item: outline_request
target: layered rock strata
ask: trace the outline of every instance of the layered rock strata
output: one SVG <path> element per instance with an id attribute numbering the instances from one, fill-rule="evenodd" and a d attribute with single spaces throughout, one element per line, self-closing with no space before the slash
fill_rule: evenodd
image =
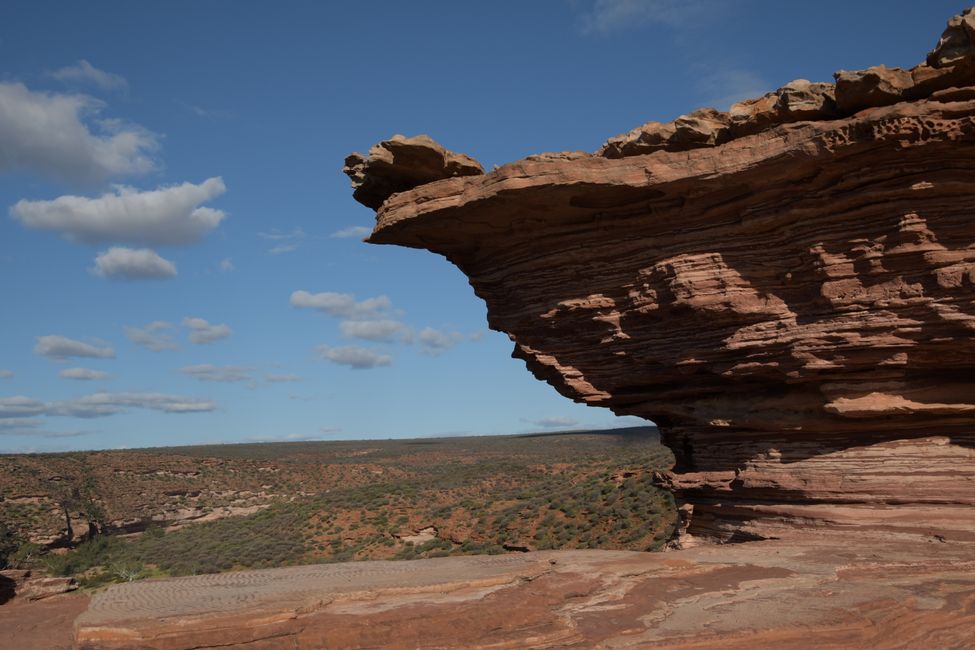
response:
<path id="1" fill-rule="evenodd" d="M 370 242 L 430 249 L 458 266 L 487 305 L 489 325 L 515 340 L 515 353 L 534 375 L 578 402 L 654 420 L 678 459 L 674 472 L 660 478 L 682 501 L 684 544 L 698 537 L 727 541 L 789 536 L 798 531 L 848 529 L 975 540 L 975 95 L 975 14 L 955 16 L 926 63 L 907 70 L 881 67 L 837 74 L 835 85 L 796 81 L 767 96 L 735 105 L 727 114 L 706 108 L 665 124 L 651 123 L 611 140 L 596 154 L 573 152 L 533 156 L 482 175 L 446 178 L 391 194 L 381 202 Z M 360 189 L 369 184 L 368 161 L 364 178 L 352 176 Z"/>

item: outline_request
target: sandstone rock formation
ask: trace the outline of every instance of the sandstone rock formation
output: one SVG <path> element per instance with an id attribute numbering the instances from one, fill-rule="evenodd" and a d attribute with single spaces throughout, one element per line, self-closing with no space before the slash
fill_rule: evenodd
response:
<path id="1" fill-rule="evenodd" d="M 838 528 L 950 540 L 975 540 L 975 122 L 975 18 L 970 11 L 953 19 L 928 61 L 909 70 L 882 67 L 836 73 L 836 85 L 797 80 L 766 96 L 737 104 L 727 113 L 704 108 L 665 124 L 651 123 L 612 139 L 596 154 L 546 154 L 511 163 L 484 175 L 450 178 L 369 194 L 362 202 L 378 209 L 376 228 L 368 241 L 430 249 L 460 267 L 487 306 L 490 326 L 515 340 L 515 353 L 536 376 L 576 401 L 654 420 L 679 461 L 674 473 L 660 478 L 683 503 L 683 544 L 700 537 L 723 541 L 771 538 Z M 358 190 L 387 182 L 386 168 L 366 161 L 351 171 Z"/>

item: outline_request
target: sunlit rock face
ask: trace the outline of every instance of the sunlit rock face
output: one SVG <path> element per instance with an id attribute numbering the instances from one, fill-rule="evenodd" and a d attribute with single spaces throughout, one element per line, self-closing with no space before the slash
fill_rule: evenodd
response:
<path id="1" fill-rule="evenodd" d="M 798 81 L 723 113 L 705 108 L 665 124 L 650 123 L 608 141 L 597 154 L 577 152 L 535 155 L 481 175 L 447 178 L 390 195 L 380 204 L 371 242 L 430 249 L 458 266 L 487 305 L 490 327 L 508 333 L 530 372 L 577 402 L 654 420 L 679 461 L 672 474 L 659 477 L 682 502 L 682 545 L 697 539 L 735 541 L 854 529 L 945 540 L 975 538 L 975 47 L 975 14 L 954 17 L 928 61 L 909 70 L 882 67 L 836 73 L 836 85 Z"/>

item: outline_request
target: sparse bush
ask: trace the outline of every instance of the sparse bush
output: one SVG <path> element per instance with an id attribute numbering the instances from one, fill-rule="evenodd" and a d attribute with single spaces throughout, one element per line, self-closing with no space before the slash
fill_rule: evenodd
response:
<path id="1" fill-rule="evenodd" d="M 529 538 L 537 548 L 645 548 L 667 538 L 674 515 L 673 499 L 650 484 L 648 469 L 663 467 L 669 458 L 654 441 L 582 435 L 553 438 L 554 445 L 529 438 L 463 439 L 444 441 L 391 441 L 368 453 L 368 461 L 389 468 L 378 481 L 374 473 L 342 473 L 364 457 L 350 455 L 317 460 L 315 449 L 353 451 L 358 443 L 305 443 L 191 448 L 180 452 L 185 457 L 218 458 L 221 462 L 203 466 L 194 487 L 219 485 L 222 492 L 229 489 L 289 493 L 314 491 L 314 497 L 291 497 L 251 515 L 196 524 L 168 532 L 152 527 L 137 539 L 114 539 L 106 548 L 87 543 L 59 558 L 44 556 L 59 573 L 84 571 L 90 583 L 127 579 L 111 572 L 114 566 L 152 566 L 173 575 L 293 564 L 311 561 L 339 561 L 394 557 L 404 559 L 463 553 L 501 553 L 503 544 L 524 545 Z M 421 545 L 401 544 L 391 536 L 406 530 L 410 522 L 442 528 L 448 522 L 470 532 L 470 539 L 456 546 L 447 540 L 433 540 Z M 126 494 L 181 488 L 179 480 L 152 470 L 139 480 L 126 474 Z M 31 504 L 2 503 L 0 517 L 24 530 L 23 522 L 36 521 L 50 512 Z M 83 459 L 92 469 L 101 462 L 96 454 L 82 454 L 63 461 L 69 469 L 59 473 L 75 476 Z M 186 500 L 203 509 L 234 503 L 234 499 L 215 495 L 207 501 Z M 326 481 L 322 463 L 336 471 L 341 480 L 306 488 L 302 481 Z M 121 516 L 117 504 L 103 494 L 93 494 L 92 502 L 110 505 L 113 518 Z M 281 471 L 273 477 L 256 470 L 270 461 Z M 634 473 L 618 487 L 613 479 L 622 470 Z M 95 491 L 116 487 L 103 481 L 90 486 Z M 0 488 L 7 459 L 0 455 Z M 173 458 L 168 450 L 157 450 L 161 458 Z M 438 453 L 434 461 L 424 451 Z M 120 459 L 128 452 L 112 452 Z"/>

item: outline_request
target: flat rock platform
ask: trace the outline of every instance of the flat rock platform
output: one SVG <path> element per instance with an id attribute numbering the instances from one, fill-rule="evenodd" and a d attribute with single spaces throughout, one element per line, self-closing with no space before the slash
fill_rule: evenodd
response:
<path id="1" fill-rule="evenodd" d="M 775 541 L 699 547 L 673 552 L 555 551 L 495 556 L 465 556 L 412 561 L 379 561 L 315 565 L 127 583 L 96 594 L 74 625 L 78 648 L 141 648 L 170 649 L 242 647 L 249 650 L 345 648 L 604 648 L 737 649 L 769 647 L 810 648 L 971 648 L 975 642 L 975 545 L 940 541 L 933 537 L 926 541 L 886 539 Z"/>

